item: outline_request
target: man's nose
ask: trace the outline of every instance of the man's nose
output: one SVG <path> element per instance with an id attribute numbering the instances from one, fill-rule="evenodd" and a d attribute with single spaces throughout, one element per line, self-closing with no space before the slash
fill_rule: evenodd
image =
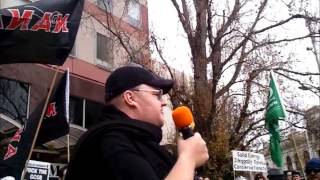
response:
<path id="1" fill-rule="evenodd" d="M 161 104 L 162 106 L 166 106 L 167 104 L 166 98 L 162 97 L 160 101 L 161 101 Z"/>

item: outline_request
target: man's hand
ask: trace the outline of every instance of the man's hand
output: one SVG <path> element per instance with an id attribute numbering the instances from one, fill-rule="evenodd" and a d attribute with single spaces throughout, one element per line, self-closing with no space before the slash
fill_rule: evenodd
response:
<path id="1" fill-rule="evenodd" d="M 195 167 L 198 167 L 204 164 L 209 158 L 208 151 L 205 141 L 204 141 L 199 133 L 195 133 L 194 136 L 191 137 L 185 140 L 184 140 L 180 138 L 178 140 L 178 156 L 182 158 L 188 159 L 191 162 L 189 163 L 193 163 Z"/>

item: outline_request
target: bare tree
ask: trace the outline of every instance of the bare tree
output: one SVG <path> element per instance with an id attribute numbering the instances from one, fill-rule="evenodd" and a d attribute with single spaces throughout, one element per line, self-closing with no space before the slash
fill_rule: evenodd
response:
<path id="1" fill-rule="evenodd" d="M 0 113 L 5 115 L 18 122 L 23 125 L 27 117 L 27 101 L 28 87 L 25 83 L 17 82 L 6 79 L 1 79 L 0 82 L 0 102 L 1 104 L 0 109 Z"/>
<path id="2" fill-rule="evenodd" d="M 319 73 L 299 72 L 292 70 L 292 64 L 295 60 L 293 56 L 282 57 L 281 48 L 294 41 L 319 36 L 319 31 L 310 31 L 306 34 L 298 34 L 294 37 L 273 35 L 274 32 L 287 24 L 300 19 L 315 23 L 319 23 L 319 17 L 310 16 L 304 13 L 290 14 L 286 17 L 273 21 L 269 19 L 270 11 L 269 4 L 276 2 L 266 0 L 256 1 L 246 0 L 242 1 L 238 0 L 222 2 L 217 2 L 210 0 L 182 1 L 171 0 L 187 38 L 190 47 L 193 70 L 193 76 L 191 100 L 186 103 L 193 109 L 197 128 L 208 142 L 211 158 L 207 170 L 209 176 L 221 176 L 226 174 L 230 169 L 230 150 L 235 149 L 247 149 L 259 137 L 268 133 L 264 130 L 263 115 L 268 87 L 268 71 L 273 70 L 280 76 L 301 85 L 313 87 L 315 93 L 318 88 L 311 82 L 301 80 L 298 76 L 311 77 L 319 76 Z M 291 116 L 303 114 L 301 109 L 288 105 L 287 110 L 293 112 Z M 180 96 L 173 96 L 173 101 L 181 101 Z"/>

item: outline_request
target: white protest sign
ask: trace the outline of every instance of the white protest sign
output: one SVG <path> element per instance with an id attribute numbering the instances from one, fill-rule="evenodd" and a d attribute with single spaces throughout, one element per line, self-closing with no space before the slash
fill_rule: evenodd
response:
<path id="1" fill-rule="evenodd" d="M 50 163 L 46 162 L 35 161 L 33 160 L 29 160 L 27 164 L 25 179 L 28 180 L 48 180 L 49 178 L 49 173 Z"/>
<path id="2" fill-rule="evenodd" d="M 234 171 L 244 171 L 263 172 L 267 172 L 267 168 L 264 156 L 263 154 L 254 153 L 245 151 L 237 151 L 233 150 L 232 152 L 233 158 L 233 167 Z"/>

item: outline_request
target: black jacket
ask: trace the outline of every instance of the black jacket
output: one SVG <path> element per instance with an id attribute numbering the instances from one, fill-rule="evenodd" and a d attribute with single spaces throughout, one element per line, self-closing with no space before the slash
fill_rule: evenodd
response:
<path id="1" fill-rule="evenodd" d="M 94 180 L 98 179 L 109 180 L 155 180 L 164 179 L 172 168 L 175 162 L 175 158 L 159 145 L 162 137 L 161 128 L 138 120 L 131 119 L 126 115 L 112 106 L 110 106 L 105 109 L 105 121 L 99 125 L 89 130 L 80 138 L 67 171 L 66 180 Z"/>

